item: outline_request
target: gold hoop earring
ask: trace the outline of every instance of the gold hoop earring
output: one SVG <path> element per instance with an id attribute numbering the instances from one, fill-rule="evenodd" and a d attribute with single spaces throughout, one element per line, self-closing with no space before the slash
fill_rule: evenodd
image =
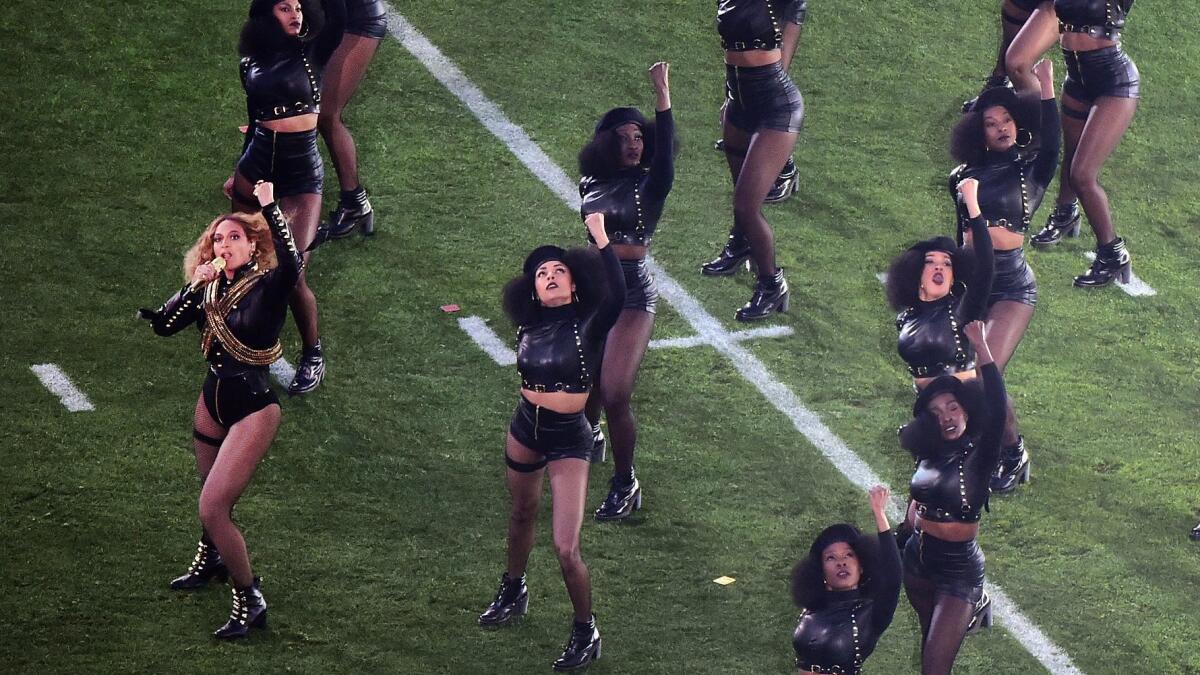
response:
<path id="1" fill-rule="evenodd" d="M 1033 140 L 1033 136 L 1032 132 L 1026 129 L 1018 129 L 1017 132 L 1015 145 L 1020 148 L 1026 148 Z M 1024 139 L 1022 142 L 1022 134 L 1024 134 Z"/>

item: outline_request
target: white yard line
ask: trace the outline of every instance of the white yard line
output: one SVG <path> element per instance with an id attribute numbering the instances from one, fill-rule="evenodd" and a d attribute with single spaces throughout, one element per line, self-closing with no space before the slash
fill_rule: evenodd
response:
<path id="1" fill-rule="evenodd" d="M 487 324 L 483 318 L 475 316 L 458 318 L 458 323 L 461 329 L 467 333 L 473 341 L 499 365 L 507 366 L 516 364 L 516 354 Z"/>
<path id="2" fill-rule="evenodd" d="M 881 480 L 870 467 L 827 428 L 815 413 L 806 408 L 790 389 L 775 377 L 757 357 L 740 345 L 730 333 L 652 259 L 648 259 L 649 268 L 655 276 L 662 296 L 684 317 L 697 333 L 730 359 L 732 365 L 778 409 L 791 419 L 796 429 L 824 454 L 846 478 L 864 490 Z M 399 13 L 389 7 L 389 32 L 441 82 L 552 191 L 560 197 L 574 213 L 578 211 L 579 199 L 575 184 L 528 136 L 521 128 L 507 119 L 460 70 Z M 1082 675 L 1066 653 L 1056 646 L 1031 622 L 1017 608 L 998 587 L 989 584 L 989 591 L 996 600 L 996 611 L 1002 623 L 1039 662 L 1055 675 Z M 892 513 L 894 518 L 898 510 L 893 503 Z"/>
<path id="3" fill-rule="evenodd" d="M 285 359 L 281 357 L 270 365 L 269 370 L 279 383 L 286 389 L 290 384 L 295 376 L 295 368 L 288 363 Z"/>
<path id="4" fill-rule="evenodd" d="M 1124 283 L 1119 280 L 1115 282 L 1118 287 L 1131 296 L 1137 297 L 1142 296 L 1153 296 L 1158 293 L 1150 286 L 1131 272 L 1130 283 Z M 1084 255 L 1090 262 L 1094 261 L 1096 256 L 1094 251 L 1087 251 Z"/>
<path id="5" fill-rule="evenodd" d="M 56 364 L 42 364 L 31 366 L 31 370 L 48 390 L 59 398 L 61 402 L 70 412 L 93 411 L 94 407 L 85 394 L 79 390 L 63 371 Z"/>

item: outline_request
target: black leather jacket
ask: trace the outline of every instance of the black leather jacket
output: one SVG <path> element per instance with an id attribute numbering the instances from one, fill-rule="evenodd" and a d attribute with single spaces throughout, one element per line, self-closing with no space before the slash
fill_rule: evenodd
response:
<path id="1" fill-rule="evenodd" d="M 1118 40 L 1132 6 L 1134 0 L 1054 0 L 1054 8 L 1060 23 L 1060 32 L 1076 32 L 1089 34 L 1093 37 Z"/>
<path id="2" fill-rule="evenodd" d="M 898 602 L 901 580 L 901 560 L 895 537 L 891 529 L 879 534 L 879 558 L 875 569 L 870 570 L 872 578 L 869 591 L 864 593 L 859 590 L 825 592 L 819 605 L 805 610 L 794 632 L 793 642 L 797 668 L 819 672 L 843 672 L 849 675 L 859 673 L 864 661 L 873 651 L 881 636 L 892 621 Z"/>
<path id="3" fill-rule="evenodd" d="M 278 265 L 266 273 L 225 316 L 225 322 L 237 339 L 252 349 L 269 349 L 277 343 L 286 317 L 289 297 L 301 274 L 302 260 L 285 219 L 276 203 L 264 208 L 264 214 L 271 227 L 273 243 Z M 155 312 L 142 312 L 150 320 L 154 332 L 161 336 L 174 335 L 195 322 L 203 334 L 208 319 L 204 304 L 204 286 L 195 289 L 186 284 L 180 291 L 170 298 Z M 218 377 L 232 377 L 261 366 L 239 362 L 218 339 L 213 344 L 206 357 L 211 369 Z M 218 284 L 218 297 L 224 297 L 230 288 L 249 275 L 257 272 L 257 265 L 252 262 L 239 269 L 231 281 L 223 273 L 213 283 Z"/>
<path id="4" fill-rule="evenodd" d="M 1001 227 L 1022 235 L 1028 230 L 1032 216 L 1041 205 L 1048 185 L 1052 181 L 1058 166 L 1058 155 L 1061 143 L 1061 129 L 1056 99 L 1046 99 L 1041 102 L 1041 122 L 1038 134 L 1039 146 L 1025 151 L 1015 146 L 1006 152 L 987 152 L 984 163 L 977 165 L 961 164 L 950 175 L 948 187 L 956 208 L 958 219 L 958 242 L 962 245 L 969 218 L 965 208 L 957 194 L 957 185 L 963 179 L 974 178 L 979 180 L 978 200 L 982 216 L 990 227 Z"/>
<path id="5" fill-rule="evenodd" d="M 723 49 L 735 51 L 770 50 L 778 48 L 782 43 L 782 22 L 789 21 L 798 24 L 804 24 L 807 11 L 807 0 L 717 0 L 717 27 Z"/>
<path id="6" fill-rule="evenodd" d="M 625 281 L 619 260 L 610 245 L 600 249 L 608 292 L 603 304 L 580 317 L 575 301 L 559 307 L 542 307 L 538 321 L 532 325 L 520 327 L 518 331 L 517 364 L 522 381 L 522 388 L 534 391 L 563 391 L 575 393 L 589 392 L 593 383 L 592 377 L 598 371 L 606 335 L 619 316 L 625 295 Z"/>
<path id="7" fill-rule="evenodd" d="M 656 112 L 655 123 L 654 155 L 648 168 L 640 166 L 623 169 L 611 178 L 582 177 L 579 187 L 582 200 L 580 210 L 582 218 L 596 212 L 605 214 L 605 229 L 612 243 L 649 246 L 673 184 L 674 174 L 673 160 L 674 124 L 672 112 L 668 110 Z"/>

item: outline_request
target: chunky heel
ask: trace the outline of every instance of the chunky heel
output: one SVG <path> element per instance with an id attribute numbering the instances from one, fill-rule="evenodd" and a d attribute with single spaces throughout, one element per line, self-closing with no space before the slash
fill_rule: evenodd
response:
<path id="1" fill-rule="evenodd" d="M 560 657 L 551 664 L 555 671 L 569 671 L 584 667 L 600 658 L 601 650 L 601 638 L 594 615 L 586 622 L 574 622 L 571 633 Z"/>
<path id="2" fill-rule="evenodd" d="M 992 600 L 988 594 L 984 592 L 981 598 L 976 604 L 974 612 L 967 629 L 966 634 L 970 635 L 978 632 L 993 625 L 992 610 Z"/>
<path id="3" fill-rule="evenodd" d="M 754 293 L 750 301 L 736 312 L 736 320 L 743 322 L 757 321 L 768 318 L 772 313 L 787 311 L 790 304 L 790 289 L 780 267 L 773 277 L 759 277 Z"/>
<path id="4" fill-rule="evenodd" d="M 197 545 L 197 551 L 193 560 L 184 574 L 174 579 L 170 583 L 171 590 L 194 590 L 206 587 L 213 578 L 222 583 L 227 582 L 229 577 L 227 568 L 215 547 L 203 538 Z"/>
<path id="5" fill-rule="evenodd" d="M 485 627 L 495 627 L 507 624 L 525 615 L 528 610 L 528 592 L 524 574 L 513 580 L 506 571 L 502 576 L 501 582 L 495 598 L 492 602 L 478 618 L 479 625 Z"/>
<path id="6" fill-rule="evenodd" d="M 1080 232 L 1081 216 L 1077 200 L 1066 204 L 1060 204 L 1056 206 L 1049 216 L 1044 227 L 1030 238 L 1030 243 L 1034 246 L 1040 248 L 1047 248 L 1058 244 L 1064 236 L 1071 237 L 1078 237 Z"/>
<path id="7" fill-rule="evenodd" d="M 374 236 L 375 215 L 373 211 L 370 211 L 359 223 L 360 230 L 363 236 Z"/>
<path id="8" fill-rule="evenodd" d="M 594 512 L 594 518 L 600 522 L 606 522 L 626 519 L 642 507 L 642 489 L 635 475 L 629 483 L 621 483 L 615 475 L 610 481 L 610 489 L 604 501 Z"/>
<path id="9" fill-rule="evenodd" d="M 1126 284 L 1131 278 L 1131 258 L 1125 242 L 1122 238 L 1118 237 L 1111 242 L 1100 246 L 1095 251 L 1095 257 L 1088 271 L 1076 277 L 1073 282 L 1075 286 L 1085 288 L 1105 287 L 1117 279 Z"/>
<path id="10" fill-rule="evenodd" d="M 1066 232 L 1066 236 L 1072 238 L 1076 238 L 1080 236 L 1081 227 L 1081 223 L 1079 218 L 1077 217 L 1074 222 Z"/>
<path id="11" fill-rule="evenodd" d="M 724 247 L 715 258 L 701 265 L 701 273 L 706 276 L 730 276 L 735 274 L 741 266 L 749 264 L 751 250 L 748 242 L 741 235 L 731 232 Z"/>
<path id="12" fill-rule="evenodd" d="M 642 508 L 643 496 L 643 492 L 639 489 L 636 497 L 634 501 L 633 510 L 636 511 L 640 510 Z"/>
<path id="13" fill-rule="evenodd" d="M 1131 264 L 1127 263 L 1122 266 L 1118 273 L 1119 283 L 1128 284 L 1132 277 Z"/>

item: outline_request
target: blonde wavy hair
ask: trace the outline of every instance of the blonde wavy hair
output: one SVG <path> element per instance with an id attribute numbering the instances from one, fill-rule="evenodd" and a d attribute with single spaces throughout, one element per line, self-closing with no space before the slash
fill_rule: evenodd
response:
<path id="1" fill-rule="evenodd" d="M 219 216 L 206 226 L 195 243 L 186 253 L 183 265 L 183 272 L 185 281 L 192 279 L 196 268 L 200 265 L 213 259 L 213 236 L 219 224 L 225 221 L 233 221 L 241 226 L 250 242 L 255 244 L 254 259 L 262 270 L 273 269 L 277 264 L 270 228 L 261 213 L 227 213 Z"/>

